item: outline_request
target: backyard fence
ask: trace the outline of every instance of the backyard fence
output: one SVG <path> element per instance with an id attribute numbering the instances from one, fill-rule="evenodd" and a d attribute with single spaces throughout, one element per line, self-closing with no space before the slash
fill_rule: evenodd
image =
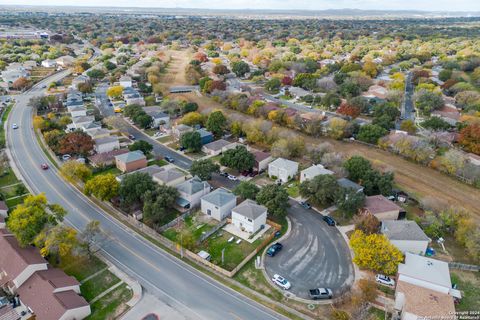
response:
<path id="1" fill-rule="evenodd" d="M 449 262 L 449 268 L 463 270 L 470 271 L 474 271 L 479 272 L 480 270 L 480 266 L 478 265 L 474 265 L 466 264 L 455 262 Z"/>
<path id="2" fill-rule="evenodd" d="M 201 235 L 199 239 L 197 240 L 197 244 L 199 244 L 208 238 L 217 231 L 221 228 L 226 225 L 228 220 L 226 219 L 224 219 L 213 228 Z"/>
<path id="3" fill-rule="evenodd" d="M 161 233 L 170 228 L 176 225 L 181 221 L 183 221 L 195 211 L 192 209 L 190 209 L 168 223 L 162 226 L 157 229 L 158 232 Z"/>

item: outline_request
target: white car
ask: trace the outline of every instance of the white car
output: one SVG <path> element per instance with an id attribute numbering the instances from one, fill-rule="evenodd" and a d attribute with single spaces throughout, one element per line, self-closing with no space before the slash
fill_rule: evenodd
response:
<path id="1" fill-rule="evenodd" d="M 63 156 L 62 154 L 62 159 L 63 161 L 67 161 L 71 159 L 71 156 L 68 154 L 64 154 Z"/>
<path id="2" fill-rule="evenodd" d="M 227 178 L 232 181 L 236 181 L 237 179 L 237 177 L 232 175 L 228 175 Z"/>
<path id="3" fill-rule="evenodd" d="M 389 277 L 381 274 L 377 274 L 375 278 L 378 283 L 389 286 L 393 286 L 395 285 L 395 281 Z"/>
<path id="4" fill-rule="evenodd" d="M 291 288 L 291 286 L 290 282 L 281 276 L 277 274 L 275 274 L 272 279 L 272 281 L 280 287 L 284 289 L 285 290 L 287 290 Z"/>
<path id="5" fill-rule="evenodd" d="M 18 125 L 14 123 L 13 125 L 12 123 L 12 129 L 18 129 Z"/>

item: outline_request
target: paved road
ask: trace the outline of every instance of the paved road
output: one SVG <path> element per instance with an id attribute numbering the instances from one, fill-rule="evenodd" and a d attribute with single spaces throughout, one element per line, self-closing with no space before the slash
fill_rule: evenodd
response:
<path id="1" fill-rule="evenodd" d="M 113 109 L 113 107 L 109 106 L 109 100 L 107 95 L 106 92 L 109 86 L 108 83 L 100 83 L 97 87 L 95 91 L 95 103 L 103 117 L 107 117 L 115 115 L 115 113 Z"/>
<path id="2" fill-rule="evenodd" d="M 335 298 L 354 278 L 353 268 L 348 247 L 339 231 L 334 227 L 329 227 L 322 219 L 322 215 L 313 210 L 306 210 L 295 201 L 290 201 L 289 216 L 292 222 L 292 229 L 290 235 L 280 243 L 285 247 L 274 257 L 265 256 L 265 269 L 271 278 L 275 273 L 283 276 L 291 282 L 292 286 L 290 292 L 301 298 L 308 298 L 308 290 L 317 287 L 327 287 L 333 290 Z"/>
<path id="3" fill-rule="evenodd" d="M 401 110 L 401 118 L 405 120 L 409 119 L 413 121 L 415 120 L 415 110 L 413 101 L 414 87 L 412 80 L 413 75 L 410 71 L 407 75 L 406 80 L 404 99 Z"/>
<path id="4" fill-rule="evenodd" d="M 109 235 L 111 240 L 101 244 L 102 250 L 110 261 L 131 275 L 150 291 L 190 319 L 286 319 L 272 311 L 207 277 L 193 268 L 163 251 L 110 217 L 80 193 L 60 178 L 54 166 L 50 164 L 51 169 L 46 171 L 40 169 L 40 164 L 49 161 L 39 147 L 32 128 L 32 109 L 26 105 L 31 96 L 43 94 L 38 87 L 59 79 L 64 73 L 50 77 L 43 81 L 30 92 L 17 97 L 17 103 L 10 114 L 7 136 L 7 143 L 13 159 L 27 185 L 29 185 L 34 193 L 44 192 L 50 202 L 61 204 L 68 212 L 65 222 L 80 230 L 91 220 L 99 220 L 103 231 Z M 10 123 L 17 123 L 20 127 L 16 131 L 11 128 Z"/>

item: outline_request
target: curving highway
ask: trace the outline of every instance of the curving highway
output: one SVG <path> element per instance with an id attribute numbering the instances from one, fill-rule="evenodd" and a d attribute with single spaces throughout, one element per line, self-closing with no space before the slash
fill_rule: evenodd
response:
<path id="1" fill-rule="evenodd" d="M 65 222 L 78 229 L 82 229 L 91 219 L 100 221 L 102 229 L 112 240 L 101 244 L 104 255 L 113 263 L 134 277 L 145 287 L 165 302 L 181 312 L 190 319 L 225 320 L 223 319 L 247 320 L 258 319 L 265 320 L 286 318 L 202 274 L 179 259 L 173 257 L 110 217 L 88 199 L 59 177 L 57 169 L 52 165 L 39 146 L 32 127 L 33 109 L 27 105 L 30 98 L 42 94 L 42 86 L 66 76 L 69 71 L 63 71 L 44 80 L 25 93 L 16 97 L 16 104 L 10 113 L 7 125 L 7 144 L 11 158 L 23 179 L 33 193 L 44 192 L 50 202 L 61 204 L 68 212 Z M 40 168 L 40 163 L 49 163 L 51 169 L 44 171 Z M 12 129 L 13 122 L 19 125 L 18 129 Z"/>

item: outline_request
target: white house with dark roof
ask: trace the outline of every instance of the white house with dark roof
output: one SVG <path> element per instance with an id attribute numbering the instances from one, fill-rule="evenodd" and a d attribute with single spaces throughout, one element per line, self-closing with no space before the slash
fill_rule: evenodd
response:
<path id="1" fill-rule="evenodd" d="M 119 137 L 115 136 L 105 136 L 107 137 L 102 137 L 94 139 L 94 150 L 98 153 L 103 153 L 110 152 L 114 150 L 120 149 Z"/>
<path id="2" fill-rule="evenodd" d="M 203 196 L 207 194 L 211 191 L 211 187 L 208 182 L 204 181 L 197 177 L 194 177 L 176 186 L 176 188 L 179 192 L 179 196 L 176 201 L 178 206 L 182 208 L 187 209 L 195 207 L 199 205 Z"/>
<path id="3" fill-rule="evenodd" d="M 186 177 L 184 173 L 177 169 L 173 167 L 171 168 L 161 168 L 164 169 L 154 174 L 152 177 L 154 181 L 162 185 L 173 186 L 175 186 L 183 182 L 184 182 Z"/>
<path id="4" fill-rule="evenodd" d="M 319 175 L 330 175 L 334 174 L 334 172 L 325 168 L 324 167 L 323 165 L 319 164 L 315 165 L 313 165 L 310 167 L 301 171 L 300 174 L 300 183 L 310 180 Z"/>
<path id="5" fill-rule="evenodd" d="M 205 214 L 212 217 L 216 220 L 221 221 L 225 219 L 230 215 L 232 210 L 236 205 L 236 196 L 231 192 L 223 188 L 219 188 L 214 191 L 206 195 L 201 198 L 201 211 Z"/>
<path id="6" fill-rule="evenodd" d="M 159 106 L 147 106 L 149 107 L 144 107 L 142 108 L 144 112 L 152 118 L 153 122 L 153 123 L 152 127 L 157 128 L 161 126 L 168 128 L 170 127 L 170 117 L 167 113 L 162 112 Z"/>
<path id="7" fill-rule="evenodd" d="M 403 220 L 386 220 L 381 222 L 381 233 L 385 235 L 394 246 L 404 253 L 409 252 L 411 253 L 424 255 L 427 249 L 430 239 L 418 225 L 415 221 Z"/>
<path id="8" fill-rule="evenodd" d="M 249 199 L 244 201 L 239 205 L 232 209 L 232 224 L 242 231 L 250 233 L 254 233 L 258 231 L 262 226 L 266 224 L 267 214 L 267 208 L 263 206 L 256 203 L 255 201 Z"/>
<path id="9" fill-rule="evenodd" d="M 278 158 L 272 162 L 268 164 L 268 173 L 269 177 L 275 177 L 283 183 L 287 182 L 294 177 L 297 173 L 299 164 L 297 162 L 282 158 Z"/>

